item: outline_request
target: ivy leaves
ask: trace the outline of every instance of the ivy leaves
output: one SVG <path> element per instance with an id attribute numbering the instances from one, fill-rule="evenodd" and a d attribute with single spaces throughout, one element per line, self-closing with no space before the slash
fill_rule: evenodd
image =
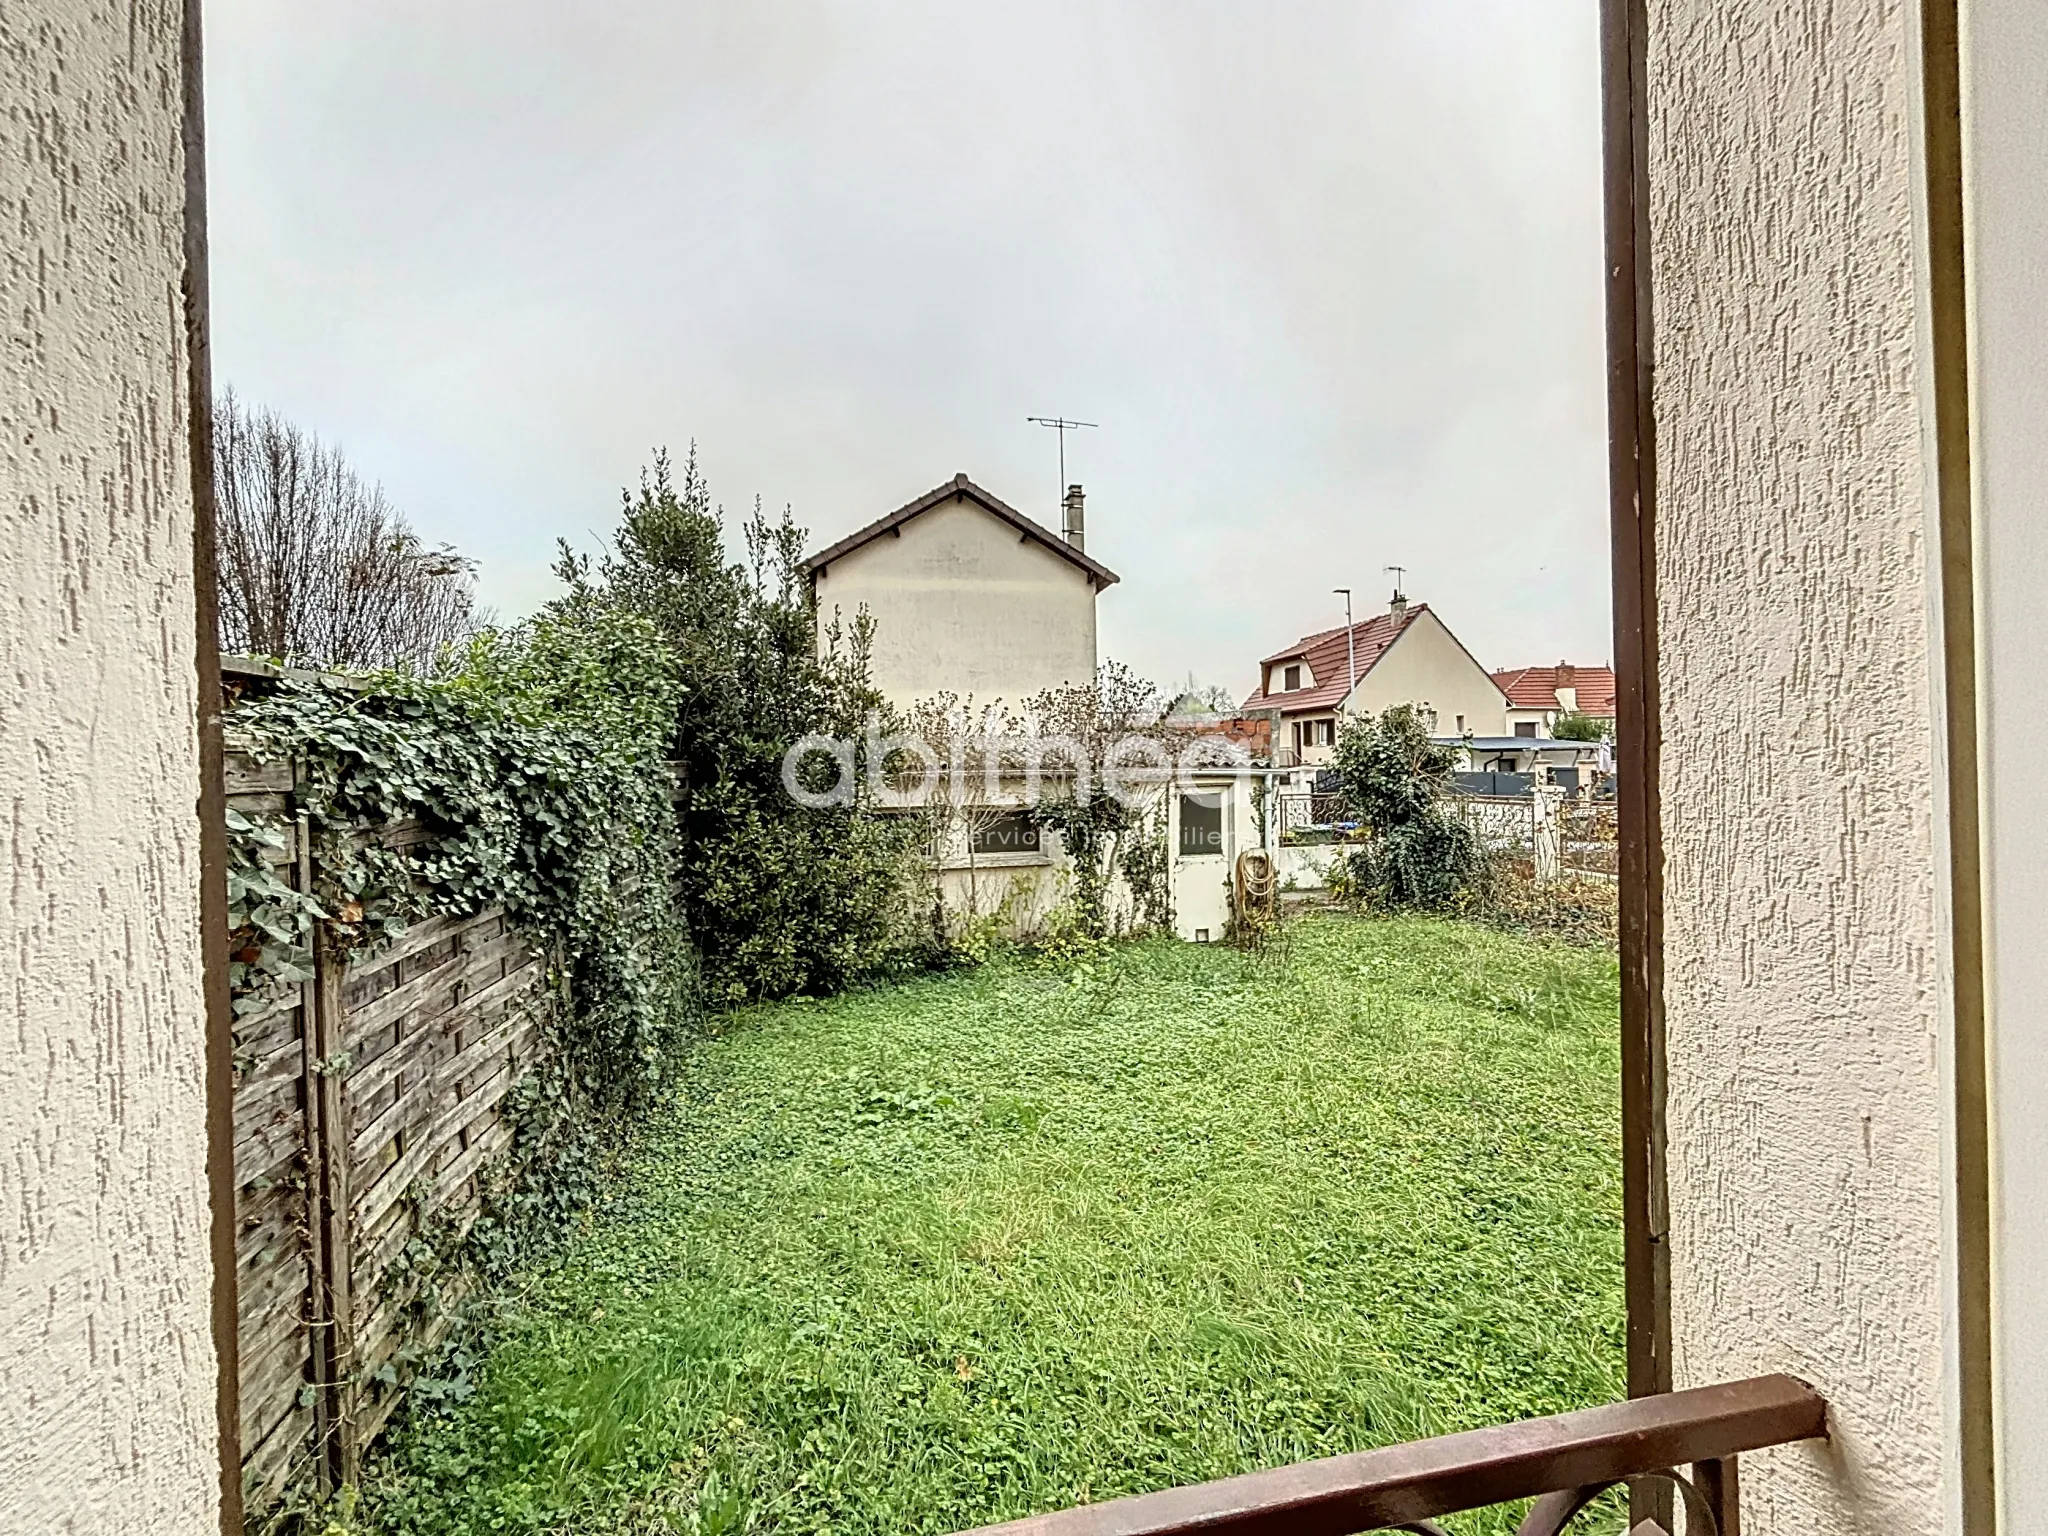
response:
<path id="1" fill-rule="evenodd" d="M 355 685 L 292 677 L 240 703 L 228 719 L 231 742 L 260 761 L 289 756 L 299 764 L 291 802 L 310 827 L 316 890 L 301 895 L 275 869 L 285 832 L 231 811 L 231 903 L 242 966 L 235 987 L 251 999 L 302 973 L 313 921 L 326 921 L 329 940 L 343 950 L 380 946 L 429 914 L 468 915 L 497 904 L 536 946 L 562 957 L 572 998 L 560 1038 L 566 1072 L 594 1100 L 620 1107 L 639 1101 L 657 1080 L 696 1003 L 688 929 L 673 893 L 677 838 L 665 741 L 681 696 L 675 666 L 650 622 L 597 605 L 567 602 L 520 629 L 479 636 L 447 675 L 384 674 Z"/>
<path id="2" fill-rule="evenodd" d="M 292 841 L 286 826 L 272 818 L 252 818 L 231 807 L 226 813 L 229 853 L 227 876 L 230 930 L 230 982 L 238 1018 L 271 1006 L 283 987 L 312 979 L 311 933 L 313 922 L 328 915 L 311 896 L 298 890 L 278 873 L 289 857 Z"/>

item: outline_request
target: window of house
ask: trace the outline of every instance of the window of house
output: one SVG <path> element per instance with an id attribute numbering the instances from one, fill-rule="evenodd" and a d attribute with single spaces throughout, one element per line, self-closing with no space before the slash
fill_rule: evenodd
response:
<path id="1" fill-rule="evenodd" d="M 1321 744 L 1331 746 L 1335 744 L 1337 724 L 1335 720 L 1320 721 Z"/>
<path id="2" fill-rule="evenodd" d="M 1179 796 L 1179 855 L 1184 857 L 1222 854 L 1222 796 L 1218 793 Z"/>
<path id="3" fill-rule="evenodd" d="M 1285 667 L 1283 674 L 1283 685 L 1284 691 L 1298 691 L 1301 686 L 1301 666 L 1297 664 Z"/>
<path id="4" fill-rule="evenodd" d="M 1539 732 L 1537 722 L 1525 721 L 1515 722 L 1514 734 L 1519 737 L 1535 738 Z"/>
<path id="5" fill-rule="evenodd" d="M 1456 729 L 1456 733 L 1462 736 L 1466 733 L 1465 716 L 1461 714 L 1455 717 Z"/>
<path id="6" fill-rule="evenodd" d="M 1040 829 L 1026 812 L 1020 810 L 1005 813 L 992 821 L 974 827 L 970 840 L 973 853 L 976 857 L 1009 854 L 1038 854 L 1041 850 Z"/>

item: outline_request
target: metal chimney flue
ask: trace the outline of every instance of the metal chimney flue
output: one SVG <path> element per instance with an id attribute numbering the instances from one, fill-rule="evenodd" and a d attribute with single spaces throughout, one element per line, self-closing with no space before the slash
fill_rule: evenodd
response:
<path id="1" fill-rule="evenodd" d="M 1076 549 L 1085 551 L 1084 491 L 1080 484 L 1071 484 L 1067 488 L 1063 504 L 1063 538 Z"/>

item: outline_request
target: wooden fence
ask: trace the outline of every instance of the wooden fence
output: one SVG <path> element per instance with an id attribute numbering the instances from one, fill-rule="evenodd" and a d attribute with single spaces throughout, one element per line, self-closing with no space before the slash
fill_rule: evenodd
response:
<path id="1" fill-rule="evenodd" d="M 313 979 L 237 1019 L 235 1100 L 240 1330 L 240 1402 L 245 1484 L 253 1508 L 273 1503 L 288 1492 L 329 1488 L 354 1479 L 361 1454 L 397 1407 L 416 1361 L 446 1337 L 464 1279 L 419 1263 L 422 1249 L 465 1234 L 514 1135 L 506 1097 L 537 1060 L 548 970 L 494 909 L 467 918 L 428 920 L 368 957 L 347 961 L 319 936 Z M 292 811 L 293 764 L 255 762 L 231 752 L 226 769 L 228 806 L 286 829 L 288 846 L 271 856 L 299 890 L 311 889 L 314 873 L 306 828 Z M 382 830 L 382 842 L 401 847 L 420 833 L 403 823 Z"/>

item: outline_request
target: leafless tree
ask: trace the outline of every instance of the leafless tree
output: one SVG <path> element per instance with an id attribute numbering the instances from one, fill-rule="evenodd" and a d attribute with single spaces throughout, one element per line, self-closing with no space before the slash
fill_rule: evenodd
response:
<path id="1" fill-rule="evenodd" d="M 474 601 L 474 564 L 446 546 L 426 547 L 378 485 L 365 483 L 333 447 L 270 410 L 248 406 L 229 391 L 218 402 L 215 421 L 216 537 L 221 641 L 224 651 L 274 657 L 299 665 L 364 669 L 403 664 L 430 668 L 448 645 L 466 638 L 482 620 Z"/>

